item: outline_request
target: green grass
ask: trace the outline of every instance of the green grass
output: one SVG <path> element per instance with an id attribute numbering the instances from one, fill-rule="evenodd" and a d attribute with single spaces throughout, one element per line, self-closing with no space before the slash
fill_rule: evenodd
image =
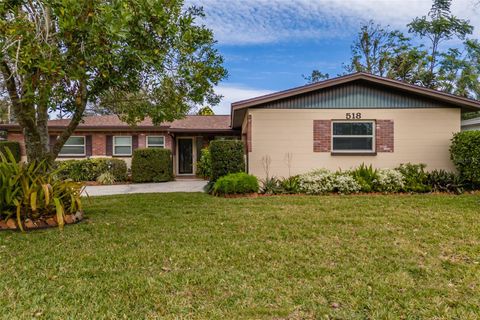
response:
<path id="1" fill-rule="evenodd" d="M 313 319 L 319 318 L 358 319 L 474 319 L 480 317 L 480 196 L 415 195 L 381 196 L 264 197 L 255 199 L 223 199 L 201 194 L 151 194 L 92 198 L 86 205 L 87 222 L 65 228 L 63 232 L 53 229 L 28 233 L 0 232 L 0 317 L 7 319 L 23 318 L 104 319 L 116 318 L 135 319 L 152 318 L 173 319 Z"/>

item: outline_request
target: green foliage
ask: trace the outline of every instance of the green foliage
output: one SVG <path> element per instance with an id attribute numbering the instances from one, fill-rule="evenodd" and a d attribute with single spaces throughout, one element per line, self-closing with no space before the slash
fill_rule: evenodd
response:
<path id="1" fill-rule="evenodd" d="M 127 177 L 127 166 L 124 160 L 112 158 L 89 158 L 89 159 L 57 161 L 56 164 L 58 177 L 62 179 L 70 179 L 74 181 L 96 181 L 100 175 L 108 172 L 114 177 L 115 181 L 126 181 Z"/>
<path id="2" fill-rule="evenodd" d="M 451 158 L 459 173 L 462 178 L 473 187 L 480 187 L 480 131 L 464 131 L 462 132 L 456 133 L 452 139 L 452 143 L 450 149 Z"/>
<path id="3" fill-rule="evenodd" d="M 430 187 L 427 183 L 428 178 L 428 174 L 425 170 L 426 166 L 425 164 L 412 164 L 408 163 L 406 164 L 402 164 L 396 169 L 404 176 L 404 184 L 403 191 L 408 192 L 412 192 L 419 193 L 432 191 Z"/>
<path id="4" fill-rule="evenodd" d="M 26 219 L 35 219 L 52 216 L 56 216 L 60 228 L 62 228 L 64 223 L 64 216 L 67 212 L 73 214 L 82 209 L 80 196 L 82 189 L 82 184 L 68 180 L 60 180 L 55 173 L 50 173 L 44 163 L 18 163 L 11 152 L 7 151 L 7 155 L 0 154 L 1 159 L 0 166 L 0 219 L 15 218 L 19 227 L 23 230 L 23 224 Z"/>
<path id="5" fill-rule="evenodd" d="M 213 110 L 209 106 L 205 106 L 205 107 L 200 108 L 197 113 L 199 115 L 208 116 L 213 115 L 215 114 Z"/>
<path id="6" fill-rule="evenodd" d="M 351 172 L 351 173 L 354 178 L 359 184 L 362 192 L 368 192 L 377 191 L 378 175 L 377 171 L 372 165 L 368 166 L 362 163 L 361 165 Z"/>
<path id="7" fill-rule="evenodd" d="M 275 177 L 267 177 L 266 179 L 262 180 L 261 181 L 261 187 L 260 192 L 263 194 L 279 194 L 284 193 L 284 191 L 281 180 Z"/>
<path id="8" fill-rule="evenodd" d="M 428 14 L 414 19 L 407 25 L 408 29 L 407 36 L 397 30 L 390 30 L 371 21 L 362 26 L 351 47 L 351 60 L 343 66 L 347 72 L 365 72 L 398 80 L 462 96 L 476 99 L 480 99 L 480 69 L 479 65 L 480 57 L 480 41 L 466 38 L 473 33 L 473 27 L 468 20 L 461 19 L 453 15 L 450 9 L 452 0 L 434 0 L 432 7 Z M 323 80 L 322 71 L 314 70 L 309 77 L 304 77 L 309 83 Z M 463 44 L 449 49 L 444 43 L 453 39 Z"/>
<path id="9" fill-rule="evenodd" d="M 2 49 L 0 57 L 0 76 L 2 83 L 11 88 L 9 92 L 15 117 L 22 128 L 31 134 L 26 146 L 29 159 L 39 159 L 49 154 L 53 159 L 70 133 L 66 130 L 62 133 L 51 154 L 41 141 L 48 141 L 46 122 L 49 113 L 59 112 L 73 114 L 73 127 L 80 122 L 87 104 L 96 104 L 121 116 L 125 121 L 134 124 L 149 116 L 155 124 L 180 118 L 189 112 L 192 105 L 216 105 L 220 98 L 213 89 L 228 73 L 223 67 L 223 59 L 215 47 L 215 41 L 212 31 L 201 22 L 204 16 L 203 8 L 186 5 L 182 0 L 162 1 L 136 1 L 120 0 L 114 1 L 92 0 L 87 2 L 74 0 L 8 1 L 0 4 L 0 42 Z"/>
<path id="10" fill-rule="evenodd" d="M 291 176 L 287 178 L 286 178 L 281 181 L 281 186 L 283 189 L 284 193 L 291 194 L 296 194 L 300 192 L 299 180 L 299 176 Z"/>
<path id="11" fill-rule="evenodd" d="M 127 181 L 127 165 L 125 161 L 121 159 L 111 158 L 92 158 L 88 159 L 93 163 L 94 169 L 95 181 L 101 175 L 107 173 L 111 174 L 115 181 Z"/>
<path id="12" fill-rule="evenodd" d="M 21 151 L 19 142 L 13 141 L 0 141 L 0 153 L 6 154 L 5 149 L 6 151 L 7 147 L 12 154 L 17 162 L 19 162 L 21 159 Z"/>
<path id="13" fill-rule="evenodd" d="M 259 189 L 259 185 L 258 181 L 256 177 L 243 172 L 239 172 L 237 173 L 233 173 L 220 177 L 215 183 L 213 187 L 213 194 L 218 195 L 239 194 L 243 194 L 256 193 Z"/>
<path id="14" fill-rule="evenodd" d="M 167 149 L 147 148 L 145 149 L 136 149 L 133 154 L 131 169 L 132 175 L 132 181 L 137 183 L 150 182 L 163 182 L 173 180 L 173 167 L 171 151 Z"/>
<path id="15" fill-rule="evenodd" d="M 214 181 L 227 174 L 241 172 L 245 171 L 244 146 L 243 142 L 239 140 L 215 140 L 210 143 L 210 152 L 212 164 L 212 170 L 211 179 Z"/>
<path id="16" fill-rule="evenodd" d="M 201 149 L 201 153 L 200 158 L 196 165 L 196 175 L 205 179 L 210 179 L 212 175 L 212 163 L 211 158 L 210 151 L 208 147 Z"/>
<path id="17" fill-rule="evenodd" d="M 115 180 L 115 176 L 110 172 L 105 172 L 103 173 L 97 177 L 96 181 L 101 184 L 104 185 L 114 184 L 116 182 Z"/>
<path id="18" fill-rule="evenodd" d="M 427 184 L 431 187 L 432 191 L 439 192 L 450 192 L 454 193 L 459 194 L 463 193 L 464 189 L 464 182 L 462 178 L 457 174 L 453 172 L 449 172 L 445 170 L 434 170 L 428 173 Z"/>

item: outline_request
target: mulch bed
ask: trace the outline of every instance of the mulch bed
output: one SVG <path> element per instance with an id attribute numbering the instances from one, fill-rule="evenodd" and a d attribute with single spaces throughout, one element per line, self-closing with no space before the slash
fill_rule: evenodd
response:
<path id="1" fill-rule="evenodd" d="M 39 219 L 35 220 L 26 219 L 23 223 L 22 228 L 26 231 L 58 227 L 58 224 L 56 216 L 51 216 L 47 217 L 43 217 Z M 18 224 L 15 218 L 10 218 L 6 220 L 2 219 L 0 221 L 0 231 L 7 231 L 9 230 L 14 231 L 18 231 L 22 230 L 18 226 Z M 79 211 L 75 214 L 71 214 L 65 215 L 64 220 L 65 225 L 75 224 L 80 222 L 84 219 L 84 215 L 82 211 Z"/>

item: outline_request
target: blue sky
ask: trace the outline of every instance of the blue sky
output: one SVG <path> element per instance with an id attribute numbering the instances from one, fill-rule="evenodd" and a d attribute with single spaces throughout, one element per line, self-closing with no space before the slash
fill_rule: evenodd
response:
<path id="1" fill-rule="evenodd" d="M 186 5 L 203 6 L 207 17 L 201 22 L 213 30 L 218 43 L 217 47 L 225 59 L 225 66 L 229 72 L 229 77 L 217 87 L 216 91 L 224 96 L 220 105 L 213 107 L 216 114 L 228 114 L 230 110 L 230 103 L 236 101 L 305 84 L 302 74 L 307 74 L 314 69 L 318 69 L 333 76 L 342 72 L 342 63 L 347 62 L 350 56 L 350 46 L 361 25 L 371 19 L 385 26 L 406 31 L 405 25 L 415 17 L 425 15 L 431 7 L 431 0 L 260 0 L 187 0 Z M 475 27 L 474 37 L 480 38 L 480 7 L 474 7 L 475 0 L 453 0 L 452 10 L 455 15 L 469 20 Z"/>

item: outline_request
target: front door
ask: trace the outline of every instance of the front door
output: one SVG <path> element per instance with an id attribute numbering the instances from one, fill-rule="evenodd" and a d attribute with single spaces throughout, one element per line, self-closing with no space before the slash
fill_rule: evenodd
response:
<path id="1" fill-rule="evenodd" d="M 178 174 L 193 174 L 193 138 L 178 138 Z"/>

